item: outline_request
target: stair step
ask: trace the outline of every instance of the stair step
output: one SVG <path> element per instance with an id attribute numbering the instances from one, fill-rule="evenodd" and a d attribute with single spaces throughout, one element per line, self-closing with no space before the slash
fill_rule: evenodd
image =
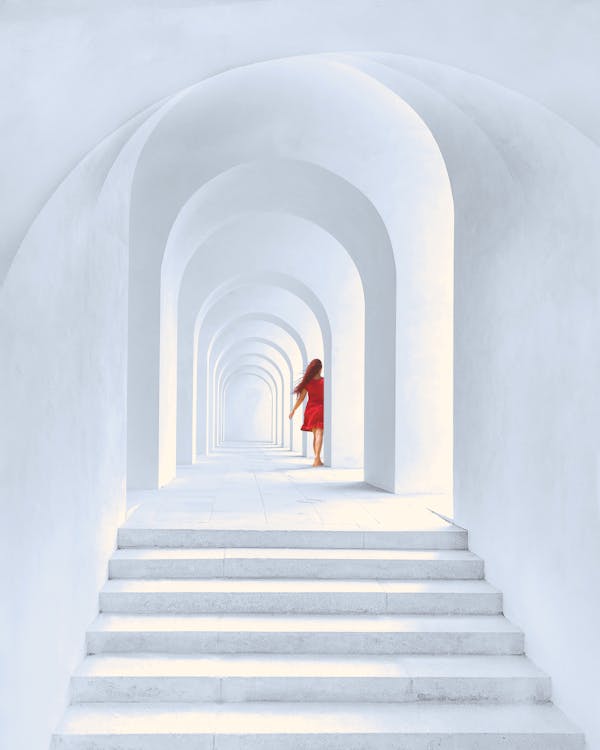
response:
<path id="1" fill-rule="evenodd" d="M 422 704 L 352 703 L 261 703 L 167 704 L 157 709 L 156 703 L 121 704 L 105 703 L 74 705 L 69 708 L 53 739 L 52 750 L 173 750 L 305 750 L 432 750 L 506 750 L 583 750 L 584 740 L 576 728 L 551 704 L 488 705 L 429 703 Z"/>
<path id="2" fill-rule="evenodd" d="M 542 702 L 550 699 L 550 680 L 524 656 L 383 656 L 275 655 L 225 654 L 194 656 L 178 656 L 170 654 L 139 654 L 122 656 L 112 655 L 87 656 L 71 681 L 72 702 L 135 701 L 139 702 L 238 701 L 402 701 Z"/>
<path id="3" fill-rule="evenodd" d="M 272 578 L 373 579 L 482 579 L 484 570 L 483 561 L 473 553 L 463 550 L 311 549 L 272 548 L 268 549 L 242 548 L 185 548 L 181 549 L 167 548 L 130 548 L 115 550 L 109 564 L 109 577 L 114 579 L 123 578 L 207 578 L 219 577 L 240 578 Z"/>
<path id="4" fill-rule="evenodd" d="M 152 614 L 167 613 L 332 613 L 475 614 L 499 614 L 502 608 L 502 597 L 499 591 L 483 580 L 413 580 L 409 581 L 282 579 L 219 579 L 115 579 L 107 581 L 100 593 L 100 608 L 101 612 Z"/>
<path id="5" fill-rule="evenodd" d="M 142 528 L 124 525 L 118 531 L 118 547 L 123 548 L 139 547 L 200 548 L 307 548 L 352 549 L 452 549 L 465 550 L 467 546 L 467 531 L 449 524 L 443 528 L 406 530 L 372 531 L 341 529 L 252 529 L 208 528 L 204 529 Z"/>
<path id="6" fill-rule="evenodd" d="M 523 650 L 523 633 L 502 616 L 488 615 L 455 616 L 393 615 L 220 615 L 162 615 L 100 614 L 87 632 L 88 651 L 92 653 L 109 652 L 228 653 L 431 654 L 521 654 Z"/>

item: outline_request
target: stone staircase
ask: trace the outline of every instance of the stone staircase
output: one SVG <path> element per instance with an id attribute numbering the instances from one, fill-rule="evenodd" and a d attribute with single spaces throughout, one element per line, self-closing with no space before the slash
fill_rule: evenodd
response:
<path id="1" fill-rule="evenodd" d="M 120 528 L 119 545 L 110 562 L 109 579 L 100 594 L 100 614 L 87 633 L 88 655 L 72 679 L 72 703 L 53 739 L 52 747 L 73 750 L 484 750 L 581 750 L 584 738 L 550 702 L 550 680 L 523 655 L 523 634 L 502 616 L 502 594 L 483 580 L 483 562 L 468 550 L 466 531 L 451 526 L 442 530 L 413 531 L 162 529 Z"/>

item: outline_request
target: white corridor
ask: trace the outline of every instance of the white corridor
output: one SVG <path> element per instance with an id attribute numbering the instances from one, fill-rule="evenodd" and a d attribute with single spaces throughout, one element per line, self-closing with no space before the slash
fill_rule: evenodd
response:
<path id="1" fill-rule="evenodd" d="M 598 676 L 600 661 L 600 166 L 600 0 L 502 0 L 218 0 L 8 0 L 0 3 L 0 465 L 0 750 L 479 750 L 600 750 Z M 323 425 L 322 468 L 313 469 L 313 429 Z"/>

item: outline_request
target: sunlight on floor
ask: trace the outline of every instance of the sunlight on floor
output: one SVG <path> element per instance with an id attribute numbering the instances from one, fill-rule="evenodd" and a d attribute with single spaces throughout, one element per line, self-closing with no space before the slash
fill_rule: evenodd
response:
<path id="1" fill-rule="evenodd" d="M 362 469 L 313 468 L 308 458 L 279 448 L 264 446 L 231 446 L 217 451 L 211 456 L 201 458 L 192 466 L 179 466 L 176 480 L 157 491 L 129 491 L 127 526 L 239 528 L 365 529 L 376 530 L 428 529 L 450 527 L 446 521 L 428 509 L 433 499 L 440 508 L 440 496 L 401 496 L 385 492 L 365 483 Z"/>

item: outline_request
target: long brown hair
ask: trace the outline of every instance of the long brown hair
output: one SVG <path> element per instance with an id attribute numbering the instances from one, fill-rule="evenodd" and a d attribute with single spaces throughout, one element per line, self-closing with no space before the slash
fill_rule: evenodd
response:
<path id="1" fill-rule="evenodd" d="M 298 384 L 294 389 L 294 393 L 297 394 L 301 393 L 306 387 L 307 383 L 313 379 L 322 369 L 322 363 L 320 359 L 313 359 L 308 365 L 304 374 L 302 378 Z"/>

